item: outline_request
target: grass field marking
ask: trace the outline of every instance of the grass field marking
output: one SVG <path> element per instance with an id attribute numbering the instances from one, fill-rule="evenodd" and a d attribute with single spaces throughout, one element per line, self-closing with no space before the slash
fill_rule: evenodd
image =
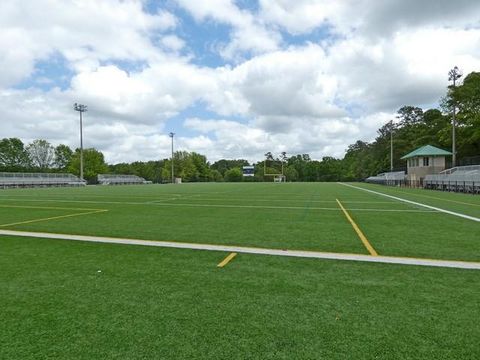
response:
<path id="1" fill-rule="evenodd" d="M 184 203 L 166 203 L 165 200 L 158 200 L 147 202 L 132 202 L 110 201 L 100 201 L 78 200 L 63 200 L 45 199 L 41 200 L 31 199 L 15 199 L 2 199 L 6 201 L 43 202 L 64 203 L 75 203 L 98 204 L 115 204 L 139 206 L 140 205 L 167 206 L 172 206 L 203 207 L 228 208 L 278 209 L 304 210 L 304 207 L 294 206 L 271 206 L 249 205 L 239 205 L 217 204 L 206 204 Z M 360 208 L 353 208 L 348 210 L 379 212 L 414 212 L 418 213 L 433 212 L 432 210 L 395 209 Z M 318 210 L 341 211 L 338 207 L 310 207 L 311 210 Z M 54 207 L 45 207 L 45 209 L 54 209 Z M 83 210 L 97 210 L 91 208 Z M 70 210 L 75 208 L 63 208 Z M 34 207 L 38 209 L 42 207 Z"/>
<path id="2" fill-rule="evenodd" d="M 52 217 L 36 219 L 18 222 L 6 224 L 0 224 L 0 227 L 6 227 L 31 223 L 47 221 L 65 218 L 72 217 L 87 215 L 99 213 L 103 212 L 107 212 L 109 210 L 97 210 L 93 211 L 80 213 L 77 213 Z"/>
<path id="3" fill-rule="evenodd" d="M 198 198 L 199 201 L 231 201 L 248 202 L 246 203 L 255 202 L 295 202 L 299 203 L 306 202 L 305 199 L 258 199 L 250 197 L 242 198 L 205 198 L 201 197 L 203 198 Z M 397 203 L 393 200 L 381 201 L 345 201 L 344 199 L 344 203 L 373 204 L 388 204 Z M 315 203 L 336 203 L 336 200 L 310 200 L 310 202 Z M 176 198 L 172 199 L 159 199 L 147 202 L 149 203 L 165 201 L 174 200 L 181 200 L 184 198 Z"/>
<path id="4" fill-rule="evenodd" d="M 167 198 L 163 199 L 160 199 L 144 202 L 144 204 L 155 204 L 159 202 L 168 201 L 172 201 L 178 199 L 176 198 Z"/>
<path id="5" fill-rule="evenodd" d="M 374 256 L 361 254 L 341 253 L 275 249 L 206 244 L 175 242 L 120 238 L 51 233 L 18 231 L 14 230 L 4 230 L 0 229 L 0 235 L 8 236 L 27 237 L 42 239 L 50 239 L 99 243 L 146 246 L 198 250 L 229 252 L 263 255 L 308 258 L 338 260 L 378 263 L 422 266 L 463 269 L 480 270 L 480 262 L 415 258 L 388 256 Z"/>
<path id="6" fill-rule="evenodd" d="M 219 208 L 258 209 L 276 209 L 283 210 L 281 209 L 292 210 L 305 210 L 305 207 L 293 206 L 270 206 L 248 205 L 240 205 L 218 204 L 206 204 L 184 203 L 168 203 L 157 202 L 153 203 L 148 203 L 152 205 L 163 206 L 182 207 L 180 206 L 189 207 L 208 207 Z M 386 212 L 417 212 L 423 213 L 427 212 L 429 213 L 434 211 L 404 209 L 377 209 L 373 208 L 369 209 L 367 208 L 363 209 L 360 208 L 356 209 L 352 209 L 350 210 L 361 211 Z M 319 210 L 338 211 L 342 211 L 337 207 L 310 207 L 309 210 Z"/>
<path id="7" fill-rule="evenodd" d="M 478 218 L 460 213 L 455 212 L 448 210 L 436 207 L 421 203 L 416 202 L 398 197 L 391 195 L 360 187 L 349 184 L 343 183 L 338 183 L 345 186 L 372 193 L 378 195 L 394 199 L 400 201 L 426 208 L 434 210 L 451 215 L 470 220 L 477 222 L 480 222 L 480 218 Z"/>
<path id="8" fill-rule="evenodd" d="M 415 193 L 411 193 L 399 190 L 395 188 L 389 190 L 403 194 L 409 194 L 411 195 L 423 197 L 437 200 L 442 201 L 450 202 L 459 204 L 473 206 L 480 207 L 480 204 L 477 204 L 459 201 L 456 200 L 446 199 L 441 198 L 428 195 Z"/>
<path id="9" fill-rule="evenodd" d="M 438 213 L 438 211 L 431 210 L 411 209 L 386 209 L 366 208 L 346 208 L 346 210 L 351 211 L 362 211 L 366 212 L 370 211 L 375 212 L 396 212 L 415 213 Z"/>
<path id="10" fill-rule="evenodd" d="M 221 262 L 217 265 L 217 267 L 222 268 L 226 266 L 237 254 L 238 253 L 232 252 Z"/>
<path id="11" fill-rule="evenodd" d="M 12 201 L 35 202 L 43 202 L 66 203 L 70 203 L 93 204 L 110 204 L 133 205 L 144 205 L 150 203 L 145 201 L 139 202 L 134 202 L 112 201 L 106 201 L 84 200 L 69 200 L 47 199 L 24 199 L 12 198 L 8 198 L 6 199 L 1 199 L 4 201 Z"/>
<path id="12" fill-rule="evenodd" d="M 82 211 L 96 211 L 105 210 L 105 209 L 85 208 L 76 208 L 56 207 L 52 207 L 36 206 L 16 205 L 0 205 L 0 208 L 17 208 L 32 209 L 36 209 L 51 210 L 49 209 L 56 210 L 63 210 Z"/>
<path id="13" fill-rule="evenodd" d="M 366 248 L 372 256 L 378 256 L 377 252 L 370 243 L 366 237 L 347 211 L 343 206 L 341 202 L 337 199 L 336 200 L 339 206 L 357 234 Z"/>

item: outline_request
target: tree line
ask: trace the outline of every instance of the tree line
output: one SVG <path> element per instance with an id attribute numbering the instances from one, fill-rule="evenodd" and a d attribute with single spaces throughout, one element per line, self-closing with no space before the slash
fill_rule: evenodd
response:
<path id="1" fill-rule="evenodd" d="M 455 87 L 450 86 L 440 102 L 440 108 L 424 110 L 415 106 L 403 106 L 397 111 L 396 119 L 377 130 L 377 137 L 370 143 L 359 140 L 349 146 L 342 160 L 327 155 L 320 160 L 312 160 L 309 154 L 296 154 L 291 156 L 284 152 L 275 156 L 269 152 L 265 154 L 265 159 L 252 164 L 243 159 L 222 159 L 210 164 L 205 156 L 195 152 L 179 151 L 174 153 L 174 175 L 187 182 L 254 181 L 272 181 L 274 176 L 264 176 L 264 174 L 284 174 L 288 181 L 346 181 L 359 180 L 390 169 L 390 138 L 393 138 L 394 160 L 393 165 L 396 170 L 403 170 L 406 166 L 401 156 L 421 146 L 428 144 L 450 150 L 452 146 L 452 112 L 455 105 L 457 112 L 456 140 L 457 155 L 460 165 L 480 164 L 480 72 L 473 72 L 464 78 L 463 84 Z M 73 150 L 66 145 L 53 146 L 46 140 L 39 139 L 25 145 L 19 138 L 5 138 L 0 140 L 0 171 L 15 172 L 67 172 L 78 175 L 80 166 L 80 149 Z M 137 175 L 156 183 L 171 182 L 171 159 L 164 159 L 156 161 L 136 161 L 131 163 L 107 164 L 102 153 L 94 148 L 84 149 L 84 178 L 91 183 L 95 183 L 97 174 L 105 173 Z M 254 177 L 243 177 L 242 166 L 255 165 Z"/>

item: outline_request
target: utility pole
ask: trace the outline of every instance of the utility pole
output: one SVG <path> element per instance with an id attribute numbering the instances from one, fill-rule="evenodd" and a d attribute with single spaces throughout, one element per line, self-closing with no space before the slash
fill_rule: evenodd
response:
<path id="1" fill-rule="evenodd" d="M 456 133 L 456 102 L 454 96 L 453 98 L 453 103 L 452 126 L 452 167 L 456 167 L 456 136 L 455 131 Z M 450 70 L 448 74 L 449 76 L 449 81 L 453 81 L 453 90 L 455 89 L 456 85 L 456 80 L 460 78 L 462 75 L 460 71 L 456 65 L 452 70 Z"/>
<path id="2" fill-rule="evenodd" d="M 74 105 L 74 110 L 79 112 L 80 116 L 80 177 L 83 181 L 84 164 L 83 163 L 83 130 L 82 117 L 82 113 L 87 111 L 87 107 L 88 106 L 76 103 Z"/>
<path id="3" fill-rule="evenodd" d="M 174 151 L 173 142 L 175 133 L 171 132 L 170 131 L 169 135 L 171 138 L 171 181 L 173 185 L 174 183 Z"/>

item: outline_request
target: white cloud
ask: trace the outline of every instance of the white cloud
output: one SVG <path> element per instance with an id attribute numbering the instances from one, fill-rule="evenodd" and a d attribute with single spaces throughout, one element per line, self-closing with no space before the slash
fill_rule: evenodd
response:
<path id="1" fill-rule="evenodd" d="M 338 83 L 338 96 L 343 102 L 361 105 L 367 112 L 376 111 L 395 110 L 406 104 L 421 106 L 435 104 L 444 93 L 448 83 L 447 71 L 455 65 L 460 65 L 467 73 L 480 68 L 479 46 L 480 40 L 480 29 L 465 30 L 461 29 L 420 28 L 395 32 L 393 36 L 387 39 L 377 40 L 366 38 L 350 38 L 337 43 L 329 49 L 327 72 L 336 72 Z M 445 46 L 446 42 L 452 46 Z"/>
<path id="2" fill-rule="evenodd" d="M 250 52 L 254 54 L 260 54 L 278 49 L 282 38 L 277 32 L 269 29 L 262 23 L 261 19 L 256 17 L 248 11 L 239 9 L 232 0 L 206 0 L 200 1 L 180 0 L 176 0 L 177 3 L 188 11 L 198 22 L 207 21 L 213 21 L 232 26 L 229 44 L 221 44 L 218 46 L 219 52 L 225 59 L 241 61 L 245 52 Z"/>
<path id="3" fill-rule="evenodd" d="M 285 29 L 292 34 L 298 34 L 307 33 L 322 25 L 326 25 L 330 17 L 341 10 L 342 6 L 340 1 L 298 0 L 294 2 L 286 0 L 259 0 L 260 10 L 260 15 L 266 22 L 271 23 Z"/>
<path id="4" fill-rule="evenodd" d="M 202 54 L 194 54 L 191 45 L 202 38 L 186 32 L 185 20 L 164 9 L 155 14 L 147 14 L 141 0 L 65 1 L 38 0 L 29 2 L 6 0 L 0 2 L 0 106 L 3 110 L 0 137 L 19 137 L 28 142 L 36 138 L 45 138 L 55 144 L 64 142 L 75 148 L 78 142 L 78 114 L 72 110 L 72 103 L 81 102 L 90 106 L 85 118 L 86 146 L 94 146 L 105 152 L 107 160 L 113 162 L 169 157 L 170 138 L 164 133 L 175 128 L 177 148 L 204 153 L 211 160 L 227 157 L 258 159 L 266 152 L 310 153 L 315 159 L 328 155 L 341 156 L 348 145 L 358 139 L 373 140 L 377 128 L 391 119 L 398 108 L 404 105 L 434 105 L 446 91 L 448 70 L 456 64 L 466 73 L 480 69 L 480 3 L 471 1 L 374 1 L 260 0 L 258 11 L 242 9 L 232 0 L 176 1 L 193 16 L 199 27 L 214 22 L 228 27 L 227 43 L 220 43 L 215 50 L 231 64 L 219 67 L 202 66 Z M 39 61 L 49 62 L 61 57 L 61 65 L 69 68 L 71 81 L 62 87 L 49 90 L 13 88 L 36 71 Z M 335 37 L 314 38 L 311 32 L 319 28 L 328 29 Z M 41 73 L 34 84 L 55 86 L 54 80 Z M 185 121 L 178 116 L 185 110 L 202 109 Z M 311 42 L 297 41 L 295 35 L 306 36 Z"/>
<path id="5" fill-rule="evenodd" d="M 227 120 L 218 120 L 190 118 L 184 122 L 184 127 L 200 132 L 202 135 L 193 141 L 182 143 L 186 150 L 193 151 L 200 148 L 212 162 L 222 158 L 241 158 L 253 161 L 261 160 L 267 151 L 277 154 L 285 150 L 289 155 L 308 153 L 314 158 L 320 159 L 325 156 L 334 156 L 341 157 L 349 144 L 355 139 L 373 140 L 376 135 L 376 130 L 395 116 L 391 113 L 376 113 L 365 117 L 354 119 L 350 118 L 326 119 L 304 119 L 304 124 L 297 122 L 297 127 L 285 133 L 272 133 L 265 130 L 253 123 L 245 124 Z"/>
<path id="6" fill-rule="evenodd" d="M 237 77 L 236 85 L 250 104 L 250 110 L 254 115 L 299 117 L 306 116 L 340 116 L 344 112 L 334 104 L 337 83 L 335 78 L 326 72 L 324 66 L 326 59 L 324 51 L 318 46 L 308 44 L 308 46 L 269 53 L 255 58 L 242 64 L 233 70 L 233 76 Z"/>
<path id="7" fill-rule="evenodd" d="M 167 49 L 178 52 L 179 51 L 185 46 L 185 41 L 175 35 L 166 35 L 168 36 L 164 36 L 161 40 L 161 42 Z"/>
<path id="8" fill-rule="evenodd" d="M 93 0 L 74 1 L 76 0 L 58 1 L 38 0 L 26 2 L 20 2 L 13 0 L 3 0 L 0 4 L 0 68 L 11 70 L 1 72 L 0 87 L 11 85 L 29 76 L 32 72 L 36 61 L 45 60 L 54 53 L 58 53 L 65 57 L 73 68 L 79 70 L 92 69 L 101 61 L 114 59 L 143 60 L 151 61 L 162 56 L 153 45 L 149 36 L 155 31 L 171 29 L 176 26 L 177 20 L 173 15 L 165 11 L 152 15 L 143 12 L 141 1 Z"/>

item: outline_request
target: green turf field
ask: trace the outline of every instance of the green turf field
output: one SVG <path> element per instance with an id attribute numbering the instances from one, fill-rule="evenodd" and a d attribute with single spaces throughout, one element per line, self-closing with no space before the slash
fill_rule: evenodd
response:
<path id="1" fill-rule="evenodd" d="M 310 359 L 475 359 L 480 358 L 478 342 L 480 335 L 480 271 L 455 269 L 239 254 L 223 269 L 216 266 L 228 253 L 220 252 L 90 243 L 6 236 L 0 236 L 0 275 L 2 319 L 0 330 L 0 358 L 93 358 Z M 0 229 L 195 243 L 358 254 L 369 255 L 368 251 L 339 206 L 339 201 L 379 255 L 480 262 L 480 223 L 334 183 L 226 183 L 167 185 L 0 190 Z M 358 186 L 473 217 L 480 218 L 480 197 L 469 195 L 353 184 Z"/>

